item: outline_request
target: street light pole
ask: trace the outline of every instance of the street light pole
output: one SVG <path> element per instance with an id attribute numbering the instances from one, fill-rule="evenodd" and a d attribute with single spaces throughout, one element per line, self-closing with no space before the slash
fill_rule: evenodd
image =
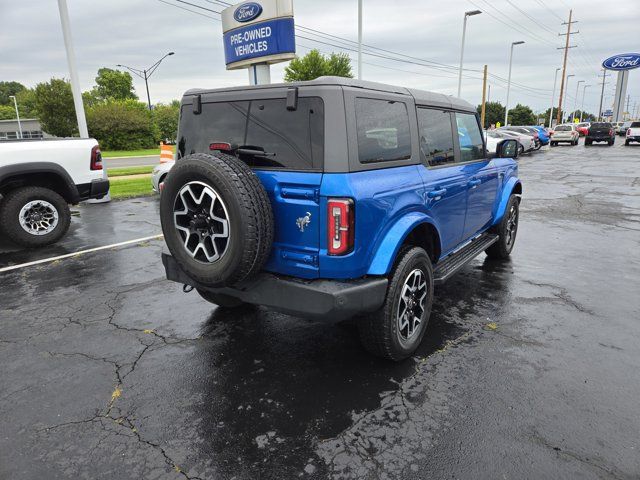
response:
<path id="1" fill-rule="evenodd" d="M 524 41 L 519 41 L 515 42 L 512 42 L 510 51 L 509 64 L 508 82 L 507 87 L 505 111 L 505 121 L 504 125 L 507 126 L 508 124 L 508 119 L 509 99 L 510 91 L 511 77 L 512 69 L 513 47 L 516 45 L 524 44 Z"/>
<path id="2" fill-rule="evenodd" d="M 561 69 L 561 67 L 557 67 L 555 72 L 554 79 L 554 84 L 552 93 L 551 104 L 549 119 L 549 128 L 553 127 L 552 126 L 552 117 L 554 105 L 554 100 L 557 82 L 557 74 Z"/>
<path id="3" fill-rule="evenodd" d="M 577 82 L 575 98 L 574 99 L 574 108 L 572 112 L 572 119 L 575 124 L 575 119 L 578 102 L 578 98 L 579 88 L 580 84 L 586 82 L 583 80 L 581 80 Z"/>
<path id="4" fill-rule="evenodd" d="M 463 68 L 464 49 L 466 32 L 467 17 L 477 15 L 483 13 L 479 10 L 475 10 L 471 11 L 468 11 L 464 13 L 463 28 L 461 46 L 460 60 L 459 69 L 459 75 L 458 84 L 457 97 L 460 97 L 461 93 L 462 72 Z"/>
<path id="5" fill-rule="evenodd" d="M 163 60 L 168 56 L 174 55 L 175 52 L 170 52 L 166 54 L 150 67 L 147 69 L 141 70 L 134 68 L 122 64 L 118 64 L 115 66 L 126 68 L 139 77 L 144 79 L 145 83 L 148 102 L 148 107 L 150 111 L 152 108 L 149 91 L 148 80 L 158 67 Z"/>
<path id="6" fill-rule="evenodd" d="M 564 98 L 564 102 L 562 102 L 565 106 L 567 103 L 567 97 L 569 78 L 576 76 L 573 74 L 571 74 L 566 76 Z M 568 115 L 566 118 L 563 113 L 562 115 L 563 123 L 567 120 L 568 120 Z"/>
<path id="7" fill-rule="evenodd" d="M 588 84 L 587 84 L 583 86 L 583 93 L 581 105 L 580 114 L 580 122 L 581 124 L 583 120 L 584 108 L 584 102 L 585 98 L 586 88 L 592 86 Z"/>
<path id="8" fill-rule="evenodd" d="M 15 110 L 18 124 L 19 134 L 19 138 L 22 139 L 23 135 L 21 125 L 18 108 L 17 101 L 16 97 L 12 95 L 8 98 L 12 98 L 14 102 Z"/>
<path id="9" fill-rule="evenodd" d="M 81 138 L 89 138 L 88 131 L 77 69 L 70 26 L 68 10 L 66 0 L 58 0 L 59 11 L 69 70 L 71 86 L 77 120 L 79 134 Z"/>
<path id="10" fill-rule="evenodd" d="M 362 80 L 362 0 L 358 0 L 358 80 Z"/>

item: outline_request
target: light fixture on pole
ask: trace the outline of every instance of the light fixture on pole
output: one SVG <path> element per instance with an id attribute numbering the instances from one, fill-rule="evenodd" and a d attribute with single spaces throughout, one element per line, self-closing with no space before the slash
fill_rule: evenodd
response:
<path id="1" fill-rule="evenodd" d="M 460 58 L 459 71 L 458 88 L 457 93 L 457 97 L 460 97 L 461 93 L 462 72 L 463 68 L 463 64 L 464 50 L 466 31 L 467 17 L 477 15 L 483 12 L 479 10 L 474 10 L 472 11 L 468 11 L 464 13 L 463 28 Z"/>
<path id="2" fill-rule="evenodd" d="M 513 47 L 517 45 L 524 44 L 524 41 L 519 41 L 515 42 L 512 42 L 510 51 L 509 64 L 509 68 L 507 88 L 505 110 L 505 120 L 504 125 L 507 126 L 508 124 L 508 119 L 509 99 L 511 79 L 512 66 L 513 52 Z"/>
<path id="3" fill-rule="evenodd" d="M 552 119 L 554 104 L 554 100 L 557 82 L 557 73 L 563 68 L 559 67 L 557 67 L 555 72 L 554 79 L 554 84 L 552 93 L 551 104 L 549 119 L 549 128 L 553 127 L 552 126 Z"/>
<path id="4" fill-rule="evenodd" d="M 19 138 L 22 139 L 23 135 L 21 125 L 18 108 L 17 101 L 16 97 L 12 95 L 8 98 L 12 98 L 14 103 L 17 120 L 19 133 Z"/>
<path id="5" fill-rule="evenodd" d="M 147 92 L 148 106 L 149 110 L 153 110 L 152 109 L 150 98 L 148 82 L 148 78 L 153 74 L 163 60 L 168 56 L 174 55 L 175 52 L 170 52 L 166 54 L 150 67 L 146 69 L 142 70 L 136 69 L 122 64 L 118 64 L 115 66 L 126 68 L 132 72 L 136 75 L 145 80 L 146 92 Z"/>
<path id="6" fill-rule="evenodd" d="M 580 84 L 586 82 L 583 80 L 581 80 L 577 82 L 575 98 L 574 99 L 574 108 L 572 114 L 572 120 L 575 124 L 575 119 L 578 102 L 578 96 L 579 88 Z"/>
<path id="7" fill-rule="evenodd" d="M 586 88 L 593 86 L 589 84 L 587 84 L 583 86 L 583 92 L 581 105 L 580 112 L 580 122 L 581 124 L 583 120 L 584 108 L 584 104 Z"/>
<path id="8" fill-rule="evenodd" d="M 570 78 L 575 76 L 574 74 L 566 75 L 565 86 L 566 84 L 563 104 L 564 104 L 566 109 L 567 101 L 568 83 Z M 566 118 L 563 113 L 564 112 L 561 112 L 563 121 L 563 124 L 567 119 L 568 121 L 568 115 Z"/>

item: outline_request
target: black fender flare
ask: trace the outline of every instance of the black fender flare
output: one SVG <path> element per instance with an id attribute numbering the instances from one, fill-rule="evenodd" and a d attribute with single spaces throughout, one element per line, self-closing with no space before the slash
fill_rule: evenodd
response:
<path id="1" fill-rule="evenodd" d="M 62 181 L 62 185 L 65 190 L 64 192 L 58 192 L 70 203 L 74 204 L 78 202 L 80 197 L 77 187 L 75 183 L 67 171 L 61 165 L 51 162 L 32 162 L 28 163 L 16 164 L 0 166 L 0 188 L 13 177 L 25 175 L 43 174 L 49 174 L 54 175 Z"/>

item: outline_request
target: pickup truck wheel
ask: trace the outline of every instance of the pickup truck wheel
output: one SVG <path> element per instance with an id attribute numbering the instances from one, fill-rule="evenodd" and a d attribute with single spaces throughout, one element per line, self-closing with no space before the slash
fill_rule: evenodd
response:
<path id="1" fill-rule="evenodd" d="M 361 341 L 366 350 L 374 355 L 395 361 L 400 361 L 410 356 L 419 346 L 425 333 L 432 306 L 434 281 L 431 260 L 426 251 L 419 247 L 407 247 L 400 252 L 390 278 L 385 302 L 380 310 L 370 315 L 359 318 L 358 327 Z"/>
<path id="2" fill-rule="evenodd" d="M 65 235 L 69 228 L 71 217 L 69 207 L 65 199 L 57 193 L 47 188 L 30 186 L 32 187 L 22 187 L 9 192 L 0 204 L 0 223 L 3 227 L 3 231 L 11 241 L 17 244 L 28 247 L 39 247 L 48 245 L 56 242 Z"/>
<path id="3" fill-rule="evenodd" d="M 219 294 L 215 293 L 205 290 L 197 289 L 198 294 L 205 300 L 220 307 L 227 308 L 238 308 L 246 304 L 240 300 L 225 294 Z"/>
<path id="4" fill-rule="evenodd" d="M 499 237 L 498 241 L 489 247 L 485 252 L 490 258 L 505 259 L 509 256 L 515 243 L 518 226 L 519 214 L 519 199 L 515 194 L 510 196 L 504 215 L 500 223 L 495 230 Z"/>
<path id="5" fill-rule="evenodd" d="M 250 167 L 233 156 L 221 153 L 211 154 L 192 154 L 177 162 L 166 179 L 160 201 L 160 215 L 165 241 L 176 262 L 189 277 L 207 286 L 232 286 L 252 277 L 261 269 L 271 250 L 274 226 L 272 210 L 266 191 Z"/>

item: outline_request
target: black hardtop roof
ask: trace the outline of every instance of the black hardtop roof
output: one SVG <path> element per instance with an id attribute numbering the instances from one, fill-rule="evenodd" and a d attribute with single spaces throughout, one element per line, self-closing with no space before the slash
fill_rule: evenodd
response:
<path id="1" fill-rule="evenodd" d="M 334 76 L 324 76 L 310 81 L 304 81 L 263 85 L 249 86 L 226 87 L 215 89 L 191 89 L 184 93 L 185 96 L 222 92 L 245 91 L 255 89 L 264 89 L 288 87 L 327 86 L 335 86 L 359 88 L 376 91 L 408 95 L 412 96 L 418 105 L 436 105 L 454 109 L 473 112 L 477 110 L 469 103 L 461 99 L 451 96 L 417 89 L 413 89 L 374 82 Z"/>

